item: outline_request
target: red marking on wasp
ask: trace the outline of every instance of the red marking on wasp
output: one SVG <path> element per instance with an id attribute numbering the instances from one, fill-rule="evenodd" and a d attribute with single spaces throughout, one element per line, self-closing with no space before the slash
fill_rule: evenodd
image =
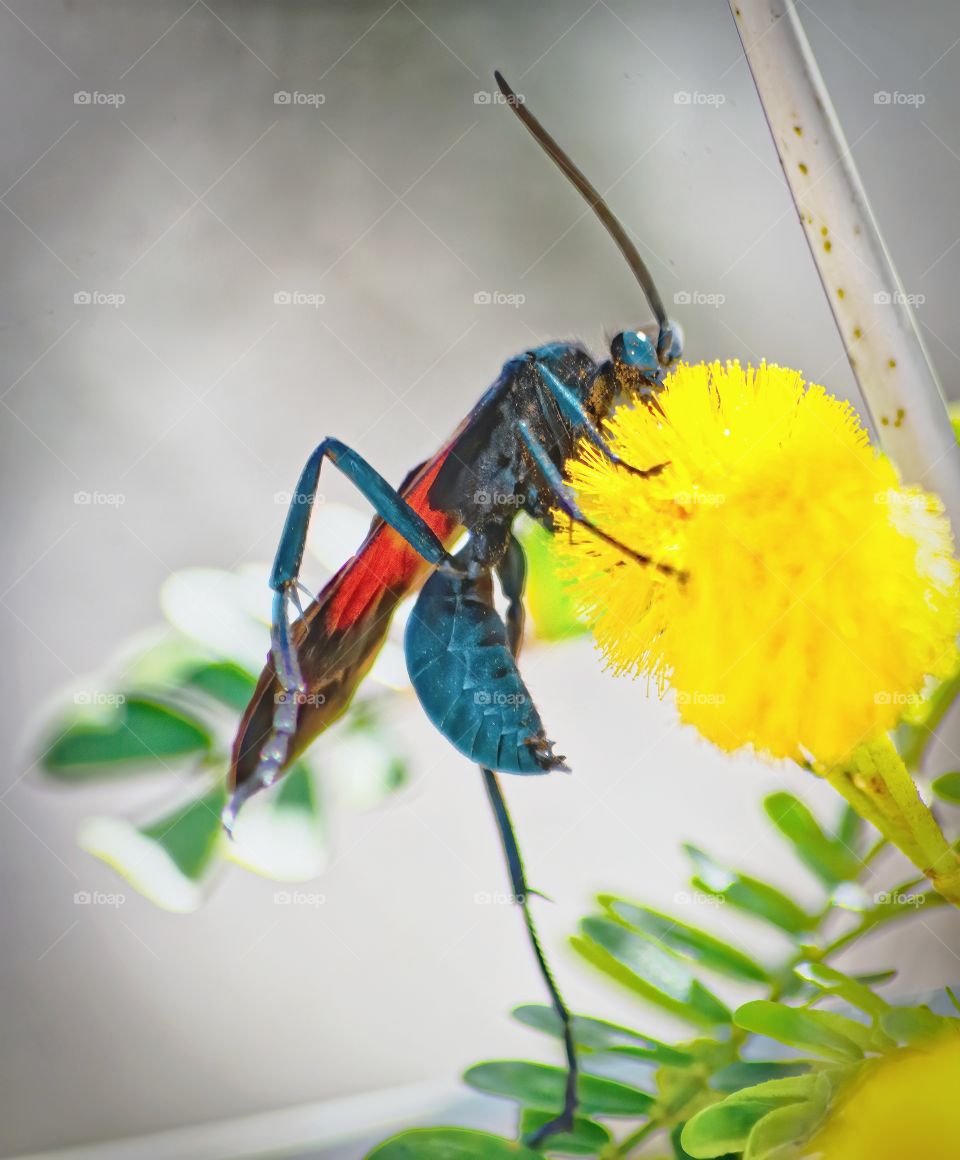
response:
<path id="1" fill-rule="evenodd" d="M 386 591 L 402 594 L 408 591 L 427 566 L 421 556 L 393 529 L 381 521 L 377 521 L 358 553 L 339 571 L 331 583 L 332 590 L 325 612 L 326 627 L 332 632 L 346 630 L 367 616 Z M 401 494 L 445 544 L 459 527 L 456 518 L 448 513 L 432 508 L 427 497 L 430 489 L 449 451 L 445 448 L 440 454 L 423 465 Z"/>

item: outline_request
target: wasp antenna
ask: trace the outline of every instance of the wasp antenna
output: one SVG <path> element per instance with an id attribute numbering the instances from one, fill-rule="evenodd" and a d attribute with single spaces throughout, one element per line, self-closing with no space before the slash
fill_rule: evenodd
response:
<path id="1" fill-rule="evenodd" d="M 520 99 L 499 71 L 495 69 L 494 78 L 507 103 L 538 143 L 583 197 L 616 244 L 645 295 L 660 328 L 666 325 L 667 319 L 663 304 L 650 272 L 623 226 L 614 215 L 598 191 Z"/>

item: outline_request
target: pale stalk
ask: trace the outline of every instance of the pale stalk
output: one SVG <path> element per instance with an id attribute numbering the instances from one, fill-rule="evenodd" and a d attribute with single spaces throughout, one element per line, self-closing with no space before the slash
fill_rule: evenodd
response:
<path id="1" fill-rule="evenodd" d="M 908 770 L 889 737 L 884 737 L 860 747 L 843 762 L 817 770 L 849 803 L 858 814 L 870 823 L 908 858 L 929 880 L 936 891 L 954 905 L 960 907 L 960 857 L 944 836 L 933 814 L 922 800 Z"/>
<path id="2" fill-rule="evenodd" d="M 729 0 L 744 50 L 799 217 L 850 362 L 883 449 L 898 466 L 906 482 L 920 484 L 941 497 L 957 536 L 960 531 L 960 452 L 953 434 L 939 383 L 920 336 L 909 303 L 880 234 L 847 143 L 792 0 Z"/>

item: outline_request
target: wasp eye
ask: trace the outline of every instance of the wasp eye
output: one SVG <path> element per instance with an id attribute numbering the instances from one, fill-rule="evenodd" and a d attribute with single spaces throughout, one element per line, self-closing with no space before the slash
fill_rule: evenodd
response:
<path id="1" fill-rule="evenodd" d="M 612 353 L 614 360 L 639 371 L 656 371 L 659 365 L 656 350 L 650 338 L 641 331 L 626 331 L 616 336 L 611 345 Z"/>

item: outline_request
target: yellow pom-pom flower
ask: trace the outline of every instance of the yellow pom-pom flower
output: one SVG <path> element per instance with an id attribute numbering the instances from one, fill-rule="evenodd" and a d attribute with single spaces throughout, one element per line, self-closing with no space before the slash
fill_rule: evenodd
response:
<path id="1" fill-rule="evenodd" d="M 868 1065 L 830 1117 L 823 1131 L 803 1154 L 826 1160 L 922 1160 L 960 1156 L 960 1119 L 956 1105 L 960 1073 L 960 1036 L 952 1032 L 940 1038 L 900 1051 Z"/>
<path id="2" fill-rule="evenodd" d="M 668 683 L 674 687 L 681 716 L 726 751 L 750 745 L 764 754 L 830 764 L 892 726 L 931 675 L 941 675 L 953 660 L 960 621 L 960 588 L 950 529 L 938 499 L 918 488 L 903 486 L 892 463 L 874 449 L 854 410 L 788 368 L 683 364 L 669 376 L 653 407 L 620 407 L 608 424 L 608 441 L 620 459 L 637 468 L 665 467 L 647 479 L 615 465 L 594 447 L 584 444 L 566 471 L 586 517 L 618 541 L 666 568 L 643 566 L 579 525 L 555 541 L 573 593 L 612 669 L 650 676 L 662 693 Z"/>

